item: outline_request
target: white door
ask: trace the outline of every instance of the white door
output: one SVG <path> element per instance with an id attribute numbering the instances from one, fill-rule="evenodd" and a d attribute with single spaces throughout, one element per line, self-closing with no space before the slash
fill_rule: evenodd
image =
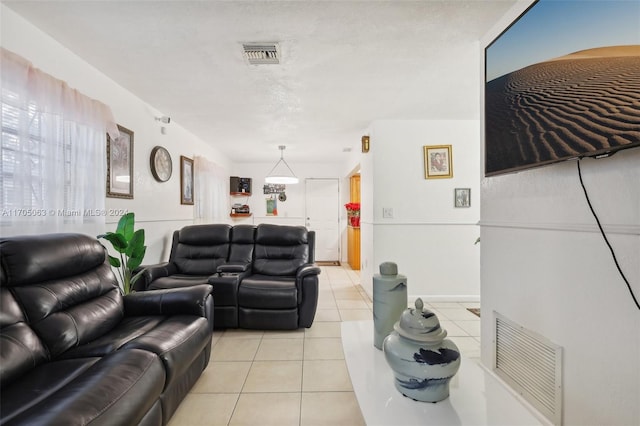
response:
<path id="1" fill-rule="evenodd" d="M 306 227 L 316 232 L 315 247 L 315 260 L 318 262 L 338 262 L 340 258 L 340 237 L 339 220 L 340 208 L 339 179 L 335 178 L 319 179 L 312 178 L 305 181 L 306 188 Z"/>

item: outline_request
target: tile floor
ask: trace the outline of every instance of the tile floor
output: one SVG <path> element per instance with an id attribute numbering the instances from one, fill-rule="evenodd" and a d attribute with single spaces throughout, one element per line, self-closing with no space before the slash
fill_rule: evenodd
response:
<path id="1" fill-rule="evenodd" d="M 209 365 L 171 419 L 169 426 L 237 425 L 365 425 L 350 379 L 341 344 L 341 321 L 372 319 L 372 303 L 360 285 L 359 273 L 346 266 L 323 266 L 320 278 L 320 295 L 315 320 L 312 328 L 286 332 L 243 330 L 215 331 L 213 338 L 213 349 Z M 480 357 L 480 323 L 478 317 L 466 310 L 467 307 L 479 307 L 479 303 L 464 303 L 442 302 L 425 305 L 437 314 L 442 325 L 467 357 Z"/>

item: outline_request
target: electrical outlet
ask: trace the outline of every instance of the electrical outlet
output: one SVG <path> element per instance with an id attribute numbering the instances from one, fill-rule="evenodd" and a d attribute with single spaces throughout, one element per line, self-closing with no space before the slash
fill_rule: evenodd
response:
<path id="1" fill-rule="evenodd" d="M 386 207 L 384 208 L 383 209 L 383 218 L 393 218 L 393 208 Z"/>

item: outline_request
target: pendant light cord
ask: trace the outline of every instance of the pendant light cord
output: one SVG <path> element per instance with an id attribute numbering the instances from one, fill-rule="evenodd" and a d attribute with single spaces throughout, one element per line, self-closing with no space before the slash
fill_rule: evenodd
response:
<path id="1" fill-rule="evenodd" d="M 582 160 L 580 157 L 577 162 L 578 173 L 580 182 L 587 202 L 592 214 L 595 219 L 601 234 L 612 255 L 615 265 L 620 275 L 624 281 L 635 304 L 640 311 L 640 305 L 627 278 L 626 277 L 619 264 L 615 253 L 605 233 L 598 217 L 590 201 L 590 199 L 583 181 L 580 164 Z"/>

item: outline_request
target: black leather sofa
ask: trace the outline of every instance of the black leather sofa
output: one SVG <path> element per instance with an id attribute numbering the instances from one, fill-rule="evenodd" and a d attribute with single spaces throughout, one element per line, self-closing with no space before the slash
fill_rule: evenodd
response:
<path id="1" fill-rule="evenodd" d="M 214 323 L 217 328 L 276 329 L 294 329 L 311 326 L 315 316 L 318 297 L 318 276 L 321 270 L 314 264 L 315 232 L 300 226 L 287 226 L 267 224 L 247 225 L 208 224 L 188 226 L 174 232 L 169 262 L 145 267 L 143 278 L 137 282 L 136 290 L 176 288 L 205 283 L 213 285 L 214 305 Z"/>
<path id="2" fill-rule="evenodd" d="M 211 348 L 212 318 L 213 303 L 209 284 L 188 288 L 144 292 L 123 296 L 106 257 L 106 250 L 95 238 L 78 234 L 51 234 L 0 239 L 0 425 L 165 425 L 209 362 Z"/>

